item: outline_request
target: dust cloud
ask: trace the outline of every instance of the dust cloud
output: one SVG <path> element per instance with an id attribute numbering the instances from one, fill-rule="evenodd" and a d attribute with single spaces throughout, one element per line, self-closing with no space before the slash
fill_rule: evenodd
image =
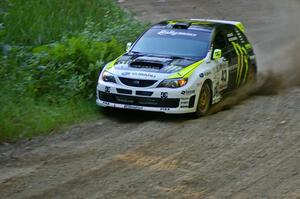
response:
<path id="1" fill-rule="evenodd" d="M 273 65 L 275 69 L 271 69 L 273 66 L 268 66 L 271 68 L 264 71 L 258 73 L 257 81 L 251 85 L 246 85 L 242 87 L 237 90 L 231 95 L 216 105 L 212 107 L 211 112 L 212 114 L 223 110 L 229 109 L 234 106 L 237 105 L 251 96 L 258 96 L 275 95 L 290 89 L 294 87 L 300 86 L 300 57 L 297 52 L 300 52 L 300 43 L 296 48 L 290 49 L 291 53 L 286 53 L 287 59 L 289 59 L 289 65 L 283 65 L 284 69 L 276 70 L 277 65 Z"/>
<path id="2" fill-rule="evenodd" d="M 255 46 L 257 55 L 258 67 L 259 69 L 256 83 L 250 85 L 246 85 L 236 91 L 231 95 L 216 105 L 212 107 L 211 114 L 224 110 L 229 109 L 245 100 L 251 96 L 271 95 L 275 95 L 295 87 L 300 86 L 300 21 L 299 23 L 300 15 L 300 1 L 292 1 L 281 2 L 277 0 L 272 3 L 281 11 L 278 15 L 280 15 L 280 20 L 270 22 L 270 29 L 266 28 L 268 30 L 261 42 Z"/>

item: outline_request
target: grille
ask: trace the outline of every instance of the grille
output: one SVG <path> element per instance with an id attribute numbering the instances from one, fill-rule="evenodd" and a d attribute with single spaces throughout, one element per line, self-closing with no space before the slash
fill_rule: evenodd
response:
<path id="1" fill-rule="evenodd" d="M 145 91 L 136 91 L 136 95 L 145 96 L 152 96 L 153 92 Z"/>
<path id="2" fill-rule="evenodd" d="M 132 94 L 132 91 L 130 90 L 124 89 L 120 89 L 118 88 L 116 89 L 118 93 L 125 94 Z"/>
<path id="3" fill-rule="evenodd" d="M 157 82 L 157 80 L 142 80 L 134 79 L 119 77 L 120 81 L 124 84 L 128 86 L 137 87 L 147 87 L 151 86 Z"/>
<path id="4" fill-rule="evenodd" d="M 115 103 L 130 105 L 144 106 L 149 107 L 157 107 L 174 108 L 178 107 L 180 99 L 171 99 L 151 98 L 139 97 L 131 96 L 127 96 L 115 94 L 107 93 L 99 91 L 98 95 L 100 100 L 108 102 Z"/>

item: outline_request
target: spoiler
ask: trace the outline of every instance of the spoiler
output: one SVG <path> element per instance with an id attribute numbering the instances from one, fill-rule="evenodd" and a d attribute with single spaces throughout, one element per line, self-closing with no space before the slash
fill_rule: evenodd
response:
<path id="1" fill-rule="evenodd" d="M 209 22 L 216 23 L 227 24 L 231 24 L 235 26 L 241 30 L 243 32 L 245 32 L 245 29 L 243 24 L 241 23 L 243 22 L 234 21 L 220 20 L 204 19 L 191 19 L 189 20 L 196 21 Z"/>

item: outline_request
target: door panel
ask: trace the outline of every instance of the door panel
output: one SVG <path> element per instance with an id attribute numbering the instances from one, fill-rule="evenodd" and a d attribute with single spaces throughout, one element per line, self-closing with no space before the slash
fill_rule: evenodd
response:
<path id="1" fill-rule="evenodd" d="M 215 89 L 217 94 L 219 95 L 223 93 L 228 89 L 229 75 L 229 64 L 231 61 L 231 52 L 227 50 L 228 44 L 228 40 L 227 42 L 226 34 L 222 28 L 221 30 L 216 33 L 213 44 L 213 50 L 218 49 L 222 50 L 222 56 L 219 60 L 215 60 L 217 65 L 216 72 L 216 87 Z"/>
<path id="2" fill-rule="evenodd" d="M 236 88 L 236 82 L 235 80 L 237 76 L 237 75 L 238 57 L 235 50 L 232 45 L 232 47 L 228 50 L 228 64 L 229 70 L 228 68 L 229 73 L 228 88 L 227 90 L 228 92 L 231 91 Z"/>

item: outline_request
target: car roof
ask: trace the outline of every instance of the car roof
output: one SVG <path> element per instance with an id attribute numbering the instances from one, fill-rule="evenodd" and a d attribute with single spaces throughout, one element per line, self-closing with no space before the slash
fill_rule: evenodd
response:
<path id="1" fill-rule="evenodd" d="M 244 31 L 244 26 L 241 22 L 235 21 L 218 20 L 208 19 L 176 19 L 172 20 L 166 20 L 154 25 L 153 28 L 157 27 L 164 28 L 174 28 L 179 27 L 185 29 L 202 30 L 211 31 L 222 25 L 229 25 L 234 26 L 241 30 L 243 33 Z"/>

